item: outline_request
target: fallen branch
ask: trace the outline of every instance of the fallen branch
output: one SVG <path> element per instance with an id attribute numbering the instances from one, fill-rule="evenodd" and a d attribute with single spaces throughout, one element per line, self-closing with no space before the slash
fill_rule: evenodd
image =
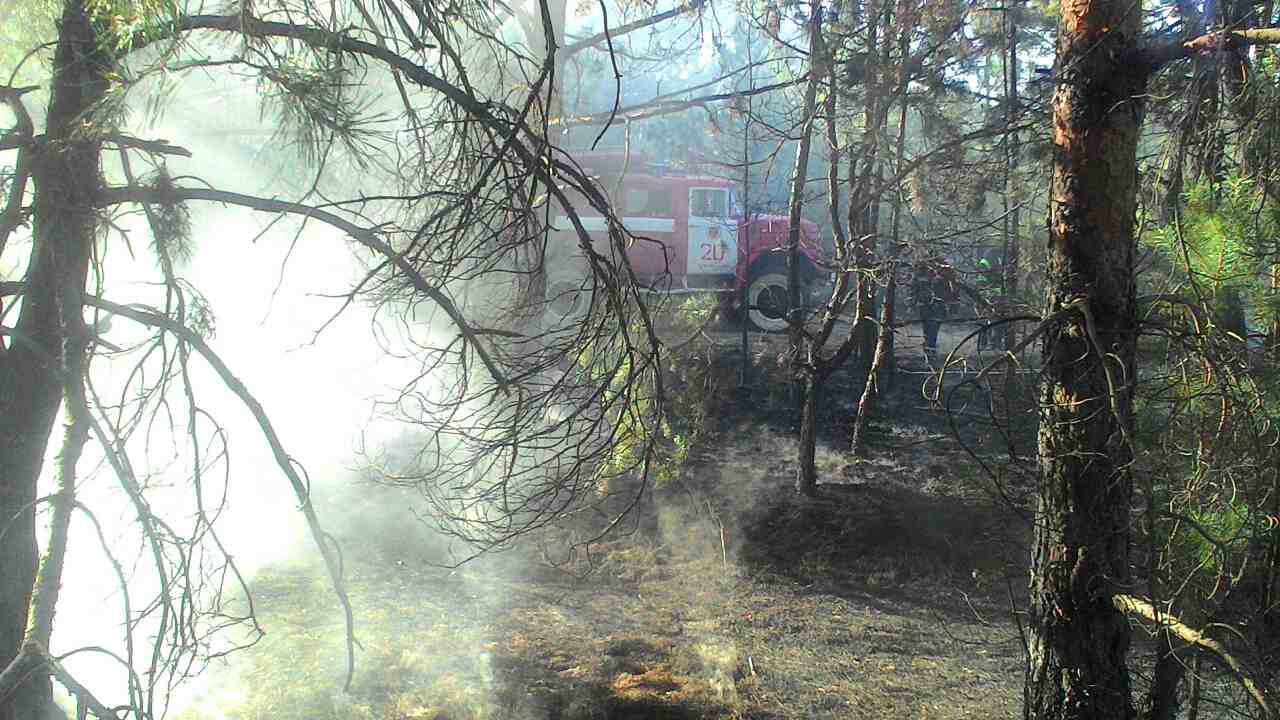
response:
<path id="1" fill-rule="evenodd" d="M 1149 73 L 1153 73 L 1169 63 L 1202 53 L 1225 49 L 1234 49 L 1257 45 L 1280 44 L 1280 28 L 1261 28 L 1257 29 L 1227 30 L 1213 32 L 1188 40 L 1146 47 L 1138 52 L 1137 62 Z"/>
<path id="2" fill-rule="evenodd" d="M 1274 708 L 1269 704 L 1264 691 L 1243 666 L 1222 644 L 1200 631 L 1185 624 L 1172 615 L 1157 608 L 1148 600 L 1129 595 L 1117 594 L 1112 597 L 1112 605 L 1127 615 L 1135 616 L 1156 624 L 1189 645 L 1202 649 L 1214 655 L 1226 665 L 1261 711 L 1265 717 L 1273 720 L 1278 717 Z"/>

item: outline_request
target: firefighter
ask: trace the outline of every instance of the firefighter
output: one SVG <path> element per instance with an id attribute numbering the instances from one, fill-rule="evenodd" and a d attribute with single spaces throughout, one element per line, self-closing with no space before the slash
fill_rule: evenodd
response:
<path id="1" fill-rule="evenodd" d="M 990 323 L 996 320 L 996 309 L 1000 291 L 1000 270 L 984 257 L 979 259 L 976 265 L 976 279 L 977 295 L 974 312 L 979 316 L 982 327 L 977 339 L 979 351 L 994 346 L 1001 342 L 999 331 L 990 329 Z"/>
<path id="2" fill-rule="evenodd" d="M 924 335 L 924 352 L 931 357 L 937 352 L 937 339 L 941 326 L 947 315 L 945 280 L 937 267 L 930 262 L 920 262 L 914 267 L 912 286 L 912 300 L 920 317 Z"/>

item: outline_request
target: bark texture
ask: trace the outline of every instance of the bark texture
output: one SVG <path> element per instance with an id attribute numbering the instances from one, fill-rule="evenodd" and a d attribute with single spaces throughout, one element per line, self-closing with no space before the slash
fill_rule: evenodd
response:
<path id="1" fill-rule="evenodd" d="M 1177 720 L 1179 709 L 1178 689 L 1184 675 L 1186 659 L 1178 656 L 1177 650 L 1173 645 L 1173 636 L 1166 630 L 1162 630 L 1157 638 L 1158 648 L 1151 686 L 1147 695 L 1147 704 L 1141 716 L 1142 720 Z"/>
<path id="2" fill-rule="evenodd" d="M 1017 300 L 1020 282 L 1021 202 L 1020 182 L 1017 174 L 1021 146 L 1019 134 L 1015 128 L 1020 112 L 1018 41 L 1019 16 L 1016 5 L 1013 11 L 1004 13 L 1006 52 L 1004 63 L 1005 101 L 1005 170 L 1003 199 L 1004 205 L 1004 241 L 1000 301 L 996 310 L 999 315 L 1014 315 L 1013 305 Z M 1018 335 L 1014 323 L 1004 327 L 1004 349 L 1011 352 L 1018 344 Z"/>
<path id="3" fill-rule="evenodd" d="M 804 119 L 790 191 L 787 266 L 789 297 L 788 322 L 793 366 L 800 395 L 800 448 L 797 464 L 795 487 L 800 494 L 813 495 L 816 491 L 817 479 L 815 459 L 817 405 L 821 380 L 816 362 L 819 349 L 813 347 L 804 330 L 805 314 L 801 293 L 801 276 L 800 227 L 817 106 L 818 87 L 826 77 L 821 61 L 823 57 L 822 38 L 822 0 L 813 0 L 809 24 L 809 43 L 811 70 L 804 97 Z"/>
<path id="4" fill-rule="evenodd" d="M 1130 433 L 1136 333 L 1134 220 L 1137 176 L 1136 151 L 1146 74 L 1122 61 L 1132 50 L 1139 30 L 1140 7 L 1120 0 L 1062 3 L 1057 51 L 1058 84 L 1054 99 L 1054 164 L 1051 191 L 1050 239 L 1046 317 L 1060 317 L 1045 333 L 1039 448 L 1041 481 L 1032 563 L 1030 653 L 1026 693 L 1026 717 L 1039 719 L 1108 720 L 1134 717 L 1126 659 L 1131 637 L 1126 618 L 1112 603 L 1112 595 L 1125 591 L 1129 582 Z"/>
<path id="5" fill-rule="evenodd" d="M 97 221 L 94 209 L 100 180 L 99 168 L 101 145 L 89 113 L 105 95 L 107 63 L 102 57 L 82 1 L 68 0 L 61 16 L 46 134 L 37 138 L 32 149 L 32 182 L 34 190 L 34 237 L 22 306 L 11 347 L 4 353 L 0 373 L 0 533 L 0 670 L 21 650 L 38 558 L 35 517 L 37 482 L 64 386 L 59 368 L 67 339 L 63 327 L 80 327 L 81 303 Z M 48 673 L 33 673 L 13 694 L 0 699 L 0 720 L 26 720 L 43 717 L 51 702 Z"/>
<path id="6" fill-rule="evenodd" d="M 864 372 L 870 370 L 878 334 L 871 317 L 877 286 L 873 273 L 876 243 L 879 236 L 879 193 L 876 189 L 882 187 L 882 172 L 879 149 L 890 106 L 885 76 L 889 65 L 889 40 L 881 41 L 878 33 L 882 23 L 888 29 L 890 5 L 885 3 L 871 15 L 867 28 L 867 51 L 862 80 L 865 84 L 861 146 L 855 150 L 849 166 L 849 184 L 848 227 L 853 246 L 856 287 L 855 319 L 852 331 L 859 365 Z"/>

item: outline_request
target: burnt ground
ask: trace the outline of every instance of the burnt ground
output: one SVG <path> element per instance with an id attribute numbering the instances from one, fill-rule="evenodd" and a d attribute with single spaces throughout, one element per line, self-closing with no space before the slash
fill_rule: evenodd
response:
<path id="1" fill-rule="evenodd" d="M 706 428 L 682 473 L 655 493 L 636 531 L 579 554 L 562 571 L 548 568 L 537 553 L 493 556 L 456 572 L 439 569 L 411 531 L 391 532 L 374 544 L 347 536 L 349 578 L 363 646 L 351 693 L 335 690 L 341 656 L 340 617 L 315 566 L 303 563 L 267 568 L 253 583 L 267 639 L 217 676 L 200 707 L 184 717 L 586 720 L 590 718 L 1001 718 L 1019 715 L 1024 662 L 1016 609 L 1023 605 L 1029 528 L 1023 520 L 1030 487 L 1021 462 L 1011 462 L 1000 428 L 1018 428 L 1012 447 L 1031 449 L 1023 389 L 970 388 L 974 373 L 949 372 L 943 387 L 956 388 L 950 417 L 927 399 L 937 381 L 909 336 L 900 341 L 897 379 L 885 393 L 866 457 L 853 460 L 844 451 L 858 377 L 834 376 L 823 399 L 819 497 L 801 499 L 793 490 L 795 409 L 772 358 L 785 349 L 785 338 L 755 335 L 753 365 L 758 380 L 749 392 L 737 392 L 733 355 L 716 372 L 729 377 L 708 402 Z M 711 342 L 730 345 L 733 337 L 712 335 Z M 983 472 L 978 457 L 996 472 Z"/>

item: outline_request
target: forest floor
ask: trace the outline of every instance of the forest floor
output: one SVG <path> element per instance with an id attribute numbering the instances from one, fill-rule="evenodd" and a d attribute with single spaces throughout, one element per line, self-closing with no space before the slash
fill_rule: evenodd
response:
<path id="1" fill-rule="evenodd" d="M 787 392 L 724 393 L 681 476 L 654 493 L 633 533 L 593 546 L 590 556 L 555 570 L 533 553 L 510 553 L 482 559 L 452 572 L 442 568 L 404 504 L 368 502 L 378 515 L 340 530 L 360 641 L 356 677 L 350 692 L 339 692 L 343 651 L 341 617 L 317 565 L 310 560 L 275 565 L 258 573 L 253 583 L 258 616 L 268 634 L 262 642 L 214 673 L 204 698 L 178 717 L 259 719 L 515 720 L 758 718 L 1011 718 L 1019 714 L 1024 657 L 1017 610 L 1025 605 L 1030 487 L 992 426 L 981 388 L 968 402 L 951 402 L 951 421 L 927 398 L 932 376 L 916 339 L 900 340 L 897 379 L 883 398 L 866 457 L 854 461 L 845 452 L 851 410 L 857 402 L 851 377 L 833 377 L 824 404 L 817 498 L 801 498 L 791 489 L 797 452 Z M 754 369 L 770 380 L 769 357 L 785 349 L 785 338 L 755 335 Z M 963 401 L 974 372 L 950 374 L 943 386 Z M 1014 451 L 1033 449 L 1034 437 L 1014 433 Z M 991 460 L 996 477 L 982 472 L 976 458 Z M 961 336 L 944 333 L 943 350 Z M 593 569 L 584 579 L 563 570 Z"/>

